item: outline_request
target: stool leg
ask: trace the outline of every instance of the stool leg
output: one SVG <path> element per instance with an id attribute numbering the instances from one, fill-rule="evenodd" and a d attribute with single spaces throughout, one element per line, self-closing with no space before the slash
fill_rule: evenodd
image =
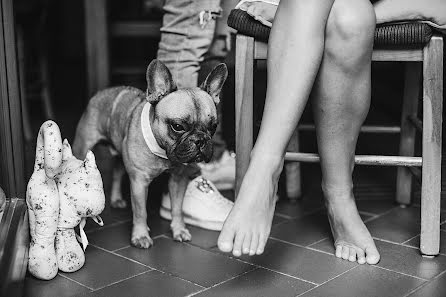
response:
<path id="1" fill-rule="evenodd" d="M 440 238 L 440 217 L 441 171 L 442 122 L 443 78 L 443 41 L 442 37 L 434 36 L 424 50 L 423 77 L 423 146 L 422 185 L 421 208 L 421 232 L 420 247 L 422 255 L 433 256 L 439 254 Z"/>
<path id="2" fill-rule="evenodd" d="M 285 164 L 286 182 L 286 191 L 288 199 L 292 201 L 295 201 L 301 198 L 302 193 L 301 182 L 301 176 L 300 163 L 292 161 Z M 296 128 L 289 142 L 287 150 L 293 152 L 299 152 L 299 135 L 298 128 Z"/>
<path id="3" fill-rule="evenodd" d="M 254 48 L 254 38 L 241 35 L 237 35 L 236 40 L 235 82 L 235 108 L 236 130 L 236 184 L 235 193 L 237 198 L 238 191 L 249 164 L 250 155 L 253 145 L 253 94 Z"/>
<path id="4" fill-rule="evenodd" d="M 421 73 L 421 65 L 416 62 L 407 62 L 405 65 L 405 78 L 403 104 L 402 108 L 401 123 L 400 145 L 399 152 L 399 156 L 414 156 L 416 133 L 416 129 L 409 120 L 409 116 L 417 116 L 418 110 L 418 105 L 420 93 Z M 411 203 L 412 181 L 412 173 L 405 167 L 399 167 L 397 170 L 396 195 L 396 201 L 401 205 L 407 205 Z"/>

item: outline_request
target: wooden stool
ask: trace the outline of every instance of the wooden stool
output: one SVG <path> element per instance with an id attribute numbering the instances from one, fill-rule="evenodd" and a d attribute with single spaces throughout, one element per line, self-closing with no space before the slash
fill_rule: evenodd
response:
<path id="1" fill-rule="evenodd" d="M 398 61 L 407 62 L 405 67 L 405 83 L 401 123 L 401 127 L 365 126 L 360 131 L 375 133 L 400 133 L 400 145 L 399 156 L 355 155 L 355 164 L 363 165 L 399 166 L 397 175 L 396 196 L 397 202 L 403 205 L 411 204 L 411 171 L 421 177 L 421 230 L 420 249 L 423 255 L 430 256 L 438 255 L 440 243 L 440 211 L 442 120 L 443 82 L 443 36 L 434 33 L 428 25 L 420 23 L 408 23 L 383 26 L 378 27 L 375 32 L 375 48 L 373 52 L 373 61 Z M 267 56 L 267 41 L 270 29 L 251 18 L 248 14 L 240 10 L 233 10 L 228 20 L 229 25 L 238 31 L 236 38 L 235 99 L 236 139 L 236 193 L 248 167 L 250 154 L 253 144 L 253 73 L 256 60 L 265 60 Z M 286 152 L 285 160 L 299 162 L 319 162 L 319 156 L 315 154 L 298 152 L 298 130 L 315 129 L 310 125 L 301 125 L 295 132 L 290 143 L 292 152 Z M 416 130 L 422 132 L 422 157 L 414 157 Z M 421 76 L 423 91 L 423 122 L 417 118 Z M 294 196 L 300 195 L 300 180 L 294 180 L 299 185 L 292 190 Z M 300 179 L 300 173 L 295 174 Z"/>

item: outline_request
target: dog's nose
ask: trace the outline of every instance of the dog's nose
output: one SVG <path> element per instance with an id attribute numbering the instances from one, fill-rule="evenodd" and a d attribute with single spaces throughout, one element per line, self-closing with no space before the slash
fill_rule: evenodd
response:
<path id="1" fill-rule="evenodd" d="M 205 145 L 206 141 L 206 140 L 202 138 L 199 138 L 195 140 L 195 143 L 198 148 L 202 148 Z"/>

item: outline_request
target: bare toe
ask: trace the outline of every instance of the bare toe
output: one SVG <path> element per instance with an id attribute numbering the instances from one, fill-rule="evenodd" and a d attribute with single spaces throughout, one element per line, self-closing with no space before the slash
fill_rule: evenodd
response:
<path id="1" fill-rule="evenodd" d="M 356 248 L 354 247 L 350 247 L 350 252 L 348 260 L 352 262 L 355 262 L 356 260 Z"/>
<path id="2" fill-rule="evenodd" d="M 256 233 L 254 233 L 251 239 L 251 242 L 249 251 L 249 255 L 251 256 L 255 255 L 258 247 L 259 237 L 260 236 Z"/>
<path id="3" fill-rule="evenodd" d="M 380 259 L 380 255 L 378 251 L 375 246 L 371 246 L 373 247 L 368 247 L 365 252 L 366 254 L 366 262 L 369 264 L 373 265 L 378 263 Z"/>
<path id="4" fill-rule="evenodd" d="M 242 247 L 242 253 L 245 254 L 249 254 L 251 242 L 252 240 L 252 234 L 250 233 L 246 235 L 245 234 L 245 238 Z"/>
<path id="5" fill-rule="evenodd" d="M 348 246 L 343 246 L 342 251 L 342 259 L 347 260 L 349 258 L 350 250 Z"/>
<path id="6" fill-rule="evenodd" d="M 336 257 L 341 258 L 342 256 L 342 245 L 338 245 L 340 244 L 336 245 L 336 251 L 335 253 Z"/>
<path id="7" fill-rule="evenodd" d="M 235 238 L 233 249 L 233 255 L 236 257 L 240 257 L 242 253 L 242 251 L 241 253 L 243 243 L 245 236 L 245 234 L 241 232 L 238 232 Z"/>
<path id="8" fill-rule="evenodd" d="M 257 255 L 260 255 L 264 252 L 265 244 L 266 246 L 267 236 L 264 235 L 266 234 L 261 233 L 259 236 L 259 241 L 257 251 Z"/>
<path id="9" fill-rule="evenodd" d="M 230 252 L 232 251 L 235 234 L 235 230 L 224 225 L 218 239 L 218 248 L 223 252 Z"/>
<path id="10" fill-rule="evenodd" d="M 360 264 L 365 264 L 366 262 L 366 260 L 365 255 L 363 250 L 359 248 L 358 247 L 356 251 L 357 257 L 357 262 Z"/>

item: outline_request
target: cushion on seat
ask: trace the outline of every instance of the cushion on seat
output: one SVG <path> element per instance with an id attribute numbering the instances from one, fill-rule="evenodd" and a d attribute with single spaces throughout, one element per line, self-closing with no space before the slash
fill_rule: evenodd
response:
<path id="1" fill-rule="evenodd" d="M 433 30 L 428 24 L 416 22 L 410 22 L 408 23 L 378 25 L 375 31 L 375 47 L 404 46 L 422 46 L 428 42 L 433 34 Z M 270 28 L 257 21 L 244 11 L 237 9 L 231 11 L 228 20 L 228 25 L 236 30 L 240 33 L 245 35 L 250 36 L 262 41 L 267 41 L 270 33 Z"/>

